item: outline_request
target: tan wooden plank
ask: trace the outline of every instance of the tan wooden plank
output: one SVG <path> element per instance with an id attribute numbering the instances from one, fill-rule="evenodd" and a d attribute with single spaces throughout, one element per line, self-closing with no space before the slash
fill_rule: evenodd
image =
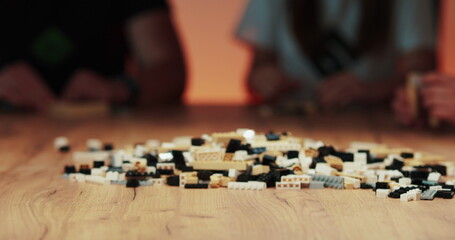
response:
<path id="1" fill-rule="evenodd" d="M 120 147 L 152 138 L 168 141 L 179 135 L 198 135 L 215 131 L 230 131 L 242 126 L 265 131 L 270 129 L 291 131 L 295 134 L 314 138 L 345 147 L 352 140 L 377 141 L 396 146 L 413 147 L 449 156 L 454 152 L 454 133 L 435 134 L 424 131 L 413 131 L 401 128 L 394 124 L 390 117 L 381 114 L 365 116 L 361 114 L 350 114 L 302 118 L 275 116 L 268 118 L 261 117 L 253 110 L 245 108 L 190 108 L 185 110 L 147 114 L 72 121 L 57 121 L 43 117 L 19 116 L 5 116 L 0 123 L 0 239 L 212 239 L 455 239 L 455 200 L 440 200 L 403 203 L 394 199 L 376 199 L 371 190 L 282 190 L 248 191 L 220 189 L 202 190 L 163 186 L 142 187 L 135 190 L 119 186 L 104 186 L 72 183 L 59 177 L 64 165 L 71 162 L 71 154 L 62 154 L 55 151 L 52 145 L 53 138 L 62 135 L 69 137 L 73 150 L 85 150 L 85 139 L 98 138 Z"/>

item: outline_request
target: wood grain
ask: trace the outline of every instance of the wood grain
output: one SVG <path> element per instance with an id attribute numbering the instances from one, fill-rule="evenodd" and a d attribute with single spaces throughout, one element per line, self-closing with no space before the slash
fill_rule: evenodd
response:
<path id="1" fill-rule="evenodd" d="M 178 135 L 198 135 L 215 131 L 224 131 L 246 126 L 265 132 L 271 129 L 292 131 L 296 135 L 320 139 L 344 147 L 352 140 L 375 141 L 397 146 L 412 147 L 441 154 L 451 159 L 455 149 L 455 135 L 453 131 L 440 133 L 403 129 L 396 125 L 387 114 L 379 112 L 305 117 L 275 116 L 263 118 L 250 108 L 225 107 L 193 107 L 133 115 L 124 115 L 99 119 L 57 120 L 35 116 L 0 116 L 0 239 L 455 239 L 455 201 L 440 199 L 405 203 L 392 199 L 376 199 L 371 190 L 291 190 L 239 191 L 223 189 L 198 190 L 169 187 L 142 187 L 135 190 L 119 186 L 102 186 L 72 183 L 61 178 L 61 168 L 71 162 L 70 155 L 56 152 L 51 145 L 54 137 L 62 135 L 69 137 L 73 149 L 85 149 L 85 139 L 93 137 L 121 146 L 154 138 L 162 140 L 169 140 Z"/>

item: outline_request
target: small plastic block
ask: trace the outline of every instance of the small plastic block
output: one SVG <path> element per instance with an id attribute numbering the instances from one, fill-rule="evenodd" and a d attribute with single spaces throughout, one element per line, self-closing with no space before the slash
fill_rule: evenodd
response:
<path id="1" fill-rule="evenodd" d="M 88 151 L 100 151 L 102 147 L 102 142 L 100 140 L 96 139 L 88 139 L 86 143 Z"/>
<path id="2" fill-rule="evenodd" d="M 222 154 L 220 150 L 218 149 L 214 149 L 210 150 L 198 151 L 195 153 L 195 158 L 197 161 L 198 162 L 203 162 L 207 161 L 209 162 L 216 161 L 214 162 L 221 161 L 222 161 Z"/>
<path id="3" fill-rule="evenodd" d="M 198 183 L 197 172 L 184 172 L 179 175 L 179 183 L 180 187 L 185 187 L 183 186 L 187 183 Z"/>
<path id="4" fill-rule="evenodd" d="M 345 176 L 343 176 L 345 185 L 346 187 L 346 184 L 351 185 L 353 189 L 357 189 L 361 187 L 360 184 L 361 186 L 361 181 L 358 179 Z"/>
<path id="5" fill-rule="evenodd" d="M 220 181 L 220 185 L 223 187 L 228 187 L 228 185 L 231 181 L 231 179 L 232 178 L 223 176 Z"/>
<path id="6" fill-rule="evenodd" d="M 251 189 L 254 190 L 263 190 L 267 188 L 267 187 L 266 183 L 257 181 L 249 181 L 248 184 L 249 184 Z"/>
<path id="7" fill-rule="evenodd" d="M 174 170 L 175 168 L 175 163 L 157 163 L 156 168 L 159 170 Z"/>
<path id="8" fill-rule="evenodd" d="M 129 188 L 134 188 L 139 186 L 139 181 L 136 179 L 129 179 L 128 181 L 127 179 L 126 187 Z"/>
<path id="9" fill-rule="evenodd" d="M 361 164 L 367 164 L 368 154 L 364 152 L 358 152 L 354 153 L 354 162 L 357 162 Z"/>
<path id="10" fill-rule="evenodd" d="M 262 174 L 266 174 L 266 173 L 270 172 L 270 166 L 266 165 L 254 165 L 252 169 L 252 175 L 254 176 Z"/>
<path id="11" fill-rule="evenodd" d="M 243 161 L 247 160 L 248 156 L 248 152 L 245 150 L 237 150 L 234 154 L 232 158 L 233 161 Z"/>
<path id="12" fill-rule="evenodd" d="M 72 173 L 68 175 L 69 180 L 72 182 L 85 182 L 85 177 L 86 175 L 79 173 Z"/>
<path id="13" fill-rule="evenodd" d="M 68 152 L 70 150 L 69 141 L 66 137 L 56 137 L 54 141 L 54 147 L 60 151 L 63 152 Z"/>
<path id="14" fill-rule="evenodd" d="M 238 170 L 245 171 L 247 170 L 248 164 L 245 162 L 225 161 L 196 161 L 192 163 L 194 169 L 199 170 L 227 170 L 234 169 Z"/>
<path id="15" fill-rule="evenodd" d="M 336 174 L 337 170 L 331 167 L 326 163 L 317 163 L 315 169 L 317 174 L 322 175 L 329 176 L 333 176 Z"/>
<path id="16" fill-rule="evenodd" d="M 153 181 L 149 180 L 141 180 L 143 181 L 139 181 L 139 185 L 142 186 L 153 186 Z"/>
<path id="17" fill-rule="evenodd" d="M 60 152 L 69 152 L 71 149 L 69 145 L 65 146 L 63 146 L 59 148 Z"/>
<path id="18" fill-rule="evenodd" d="M 110 184 L 117 185 L 126 185 L 127 181 L 125 180 L 115 180 L 110 182 L 112 183 Z"/>
<path id="19" fill-rule="evenodd" d="M 99 168 L 103 166 L 104 166 L 104 161 L 94 161 L 93 164 L 93 168 Z"/>
<path id="20" fill-rule="evenodd" d="M 312 181 L 320 181 L 324 182 L 324 186 L 327 187 L 338 189 L 343 189 L 344 187 L 344 178 L 342 177 L 333 176 L 317 175 L 313 175 L 312 177 Z M 311 182 L 310 184 L 310 189 L 311 187 Z"/>
<path id="21" fill-rule="evenodd" d="M 228 153 L 234 153 L 239 150 L 240 150 L 241 144 L 241 140 L 235 139 L 230 139 L 225 152 Z"/>
<path id="22" fill-rule="evenodd" d="M 84 165 L 81 165 L 79 171 L 79 173 L 86 174 L 84 175 L 89 175 L 91 174 L 91 170 L 88 166 Z"/>
<path id="23" fill-rule="evenodd" d="M 388 182 L 376 182 L 375 187 L 375 189 L 389 189 L 389 185 Z"/>
<path id="24" fill-rule="evenodd" d="M 411 195 L 407 193 L 404 193 L 400 195 L 400 202 L 408 202 L 412 199 Z"/>
<path id="25" fill-rule="evenodd" d="M 345 182 L 344 187 L 346 189 L 354 189 L 354 183 L 352 182 Z"/>
<path id="26" fill-rule="evenodd" d="M 399 155 L 403 158 L 414 158 L 414 153 L 407 152 L 403 152 Z"/>
<path id="27" fill-rule="evenodd" d="M 379 198 L 387 198 L 388 194 L 389 196 L 390 190 L 388 189 L 377 189 L 376 192 L 376 197 Z"/>
<path id="28" fill-rule="evenodd" d="M 186 185 L 185 183 L 185 188 L 188 189 L 207 189 L 209 188 L 209 184 L 205 184 L 199 183 L 193 184 L 187 183 Z"/>
<path id="29" fill-rule="evenodd" d="M 299 151 L 293 150 L 289 151 L 288 150 L 287 155 L 286 153 L 288 159 L 299 158 Z"/>
<path id="30" fill-rule="evenodd" d="M 110 183 L 110 181 L 103 177 L 99 176 L 97 176 L 89 175 L 85 177 L 85 182 L 90 183 L 102 185 L 106 185 Z"/>
<path id="31" fill-rule="evenodd" d="M 276 189 L 281 190 L 288 189 L 290 183 L 286 182 L 276 182 L 275 185 Z"/>
<path id="32" fill-rule="evenodd" d="M 289 186 L 288 189 L 301 189 L 301 185 L 300 182 L 296 182 L 292 183 L 289 183 L 288 186 Z"/>
<path id="33" fill-rule="evenodd" d="M 74 165 L 66 165 L 64 169 L 64 173 L 68 174 L 72 173 L 76 173 L 76 169 Z"/>
<path id="34" fill-rule="evenodd" d="M 238 175 L 236 181 L 239 182 L 248 182 L 250 178 L 250 177 L 251 176 L 246 173 L 240 173 L 242 174 Z"/>
<path id="35" fill-rule="evenodd" d="M 318 181 L 312 180 L 310 183 L 309 188 L 312 189 L 323 189 L 324 187 L 324 182 L 322 181 Z"/>
<path id="36" fill-rule="evenodd" d="M 115 171 L 110 171 L 106 172 L 106 179 L 110 181 L 115 181 L 119 179 L 119 173 Z"/>
<path id="37" fill-rule="evenodd" d="M 103 150 L 106 151 L 112 151 L 114 149 L 114 145 L 111 143 L 105 143 L 103 146 Z"/>
<path id="38" fill-rule="evenodd" d="M 410 193 L 413 201 L 417 201 L 421 200 L 421 196 L 422 192 L 420 189 L 415 189 L 408 191 L 408 193 L 409 195 Z"/>
<path id="39" fill-rule="evenodd" d="M 163 178 L 150 178 L 152 179 L 148 179 L 153 182 L 153 185 L 159 186 L 163 186 L 165 182 L 165 179 Z"/>
<path id="40" fill-rule="evenodd" d="M 262 182 L 254 181 L 251 181 L 247 182 L 229 182 L 228 185 L 228 189 L 239 190 L 262 190 L 266 189 L 266 183 Z"/>
<path id="41" fill-rule="evenodd" d="M 98 168 L 92 168 L 91 171 L 91 175 L 94 176 L 99 176 L 104 177 L 105 173 L 102 169 Z"/>
<path id="42" fill-rule="evenodd" d="M 441 197 L 445 199 L 451 199 L 453 198 L 455 193 L 453 192 L 455 191 L 442 191 Z"/>
<path id="43" fill-rule="evenodd" d="M 221 186 L 221 180 L 223 176 L 222 174 L 214 174 L 210 176 L 210 187 L 212 188 L 216 188 Z"/>
<path id="44" fill-rule="evenodd" d="M 210 177 L 213 173 L 212 171 L 204 170 L 197 172 L 197 176 L 199 180 L 208 181 L 210 181 Z"/>
<path id="45" fill-rule="evenodd" d="M 278 134 L 272 133 L 274 132 L 270 132 L 266 134 L 267 141 L 276 141 L 280 140 L 280 135 Z"/>
<path id="46" fill-rule="evenodd" d="M 437 172 L 433 172 L 429 173 L 427 180 L 432 182 L 436 182 L 436 183 L 440 181 L 441 175 L 441 173 Z"/>
<path id="47" fill-rule="evenodd" d="M 442 186 L 440 185 L 432 185 L 434 186 L 430 186 L 429 189 L 432 190 L 442 190 Z"/>
<path id="48" fill-rule="evenodd" d="M 398 182 L 399 182 L 400 185 L 405 186 L 411 185 L 412 180 L 411 179 L 411 178 L 402 177 L 404 178 L 400 178 Z"/>
<path id="49" fill-rule="evenodd" d="M 361 189 L 373 189 L 374 188 L 373 185 L 371 185 L 367 183 L 361 183 L 360 186 Z"/>
<path id="50" fill-rule="evenodd" d="M 434 199 L 437 192 L 437 190 L 429 189 L 423 192 L 421 196 L 421 200 L 432 200 Z"/>
<path id="51" fill-rule="evenodd" d="M 194 146 L 201 146 L 205 144 L 205 140 L 202 138 L 192 138 L 191 141 L 191 145 Z"/>
<path id="52" fill-rule="evenodd" d="M 174 170 L 172 169 L 157 169 L 157 173 L 161 174 L 162 175 L 172 175 L 174 174 Z"/>
<path id="53" fill-rule="evenodd" d="M 176 175 L 172 176 L 167 177 L 167 184 L 171 186 L 180 186 L 180 176 Z"/>

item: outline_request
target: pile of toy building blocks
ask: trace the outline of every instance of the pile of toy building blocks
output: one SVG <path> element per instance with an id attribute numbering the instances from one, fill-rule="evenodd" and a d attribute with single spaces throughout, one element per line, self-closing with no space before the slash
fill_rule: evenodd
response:
<path id="1" fill-rule="evenodd" d="M 352 142 L 349 148 L 341 150 L 319 141 L 297 137 L 288 132 L 259 134 L 251 129 L 239 129 L 235 131 L 206 134 L 196 138 L 188 136 L 176 137 L 170 142 L 160 142 L 156 140 L 150 140 L 143 144 L 130 145 L 122 149 L 115 149 L 112 144 L 104 144 L 98 139 L 87 139 L 87 151 L 73 151 L 74 165 L 65 165 L 64 176 L 73 182 L 83 182 L 103 185 L 110 184 L 126 185 L 127 187 L 171 185 L 188 189 L 193 188 L 203 189 L 224 187 L 241 190 L 263 190 L 267 188 L 286 189 L 320 189 L 324 188 L 345 189 L 373 189 L 378 198 L 397 198 L 405 202 L 415 200 L 432 200 L 436 197 L 451 199 L 454 195 L 454 180 L 442 182 L 442 176 L 454 176 L 455 166 L 453 162 L 447 161 L 441 156 L 405 148 L 390 148 L 383 144 Z M 57 137 L 54 146 L 62 152 L 70 152 L 69 140 L 64 137 Z"/>

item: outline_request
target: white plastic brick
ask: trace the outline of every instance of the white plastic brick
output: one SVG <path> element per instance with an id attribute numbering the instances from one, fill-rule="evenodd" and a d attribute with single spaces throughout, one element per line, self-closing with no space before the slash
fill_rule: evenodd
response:
<path id="1" fill-rule="evenodd" d="M 67 146 L 69 145 L 69 141 L 68 138 L 61 136 L 63 137 L 59 137 L 55 138 L 54 142 L 54 146 L 57 150 L 58 149 L 62 147 Z"/>
<path id="2" fill-rule="evenodd" d="M 438 172 L 431 172 L 428 177 L 427 180 L 433 182 L 439 182 L 440 178 L 441 178 L 441 174 Z"/>
<path id="3" fill-rule="evenodd" d="M 174 170 L 175 168 L 175 163 L 157 163 L 156 168 L 159 169 Z"/>
<path id="4" fill-rule="evenodd" d="M 119 178 L 119 174 L 118 172 L 108 171 L 106 174 L 106 179 L 110 181 L 117 181 Z"/>
<path id="5" fill-rule="evenodd" d="M 410 185 L 412 180 L 410 179 L 412 178 L 400 178 L 399 180 L 399 184 L 402 186 L 406 186 Z"/>
<path id="6" fill-rule="evenodd" d="M 87 148 L 93 150 L 100 151 L 102 148 L 102 142 L 100 140 L 96 139 L 88 139 L 86 142 Z"/>
<path id="7" fill-rule="evenodd" d="M 165 182 L 165 179 L 163 178 L 151 178 L 150 181 L 154 183 L 152 184 L 158 186 L 163 186 Z"/>
<path id="8" fill-rule="evenodd" d="M 376 189 L 376 197 L 379 198 L 387 198 L 389 193 L 390 193 L 389 189 Z"/>

